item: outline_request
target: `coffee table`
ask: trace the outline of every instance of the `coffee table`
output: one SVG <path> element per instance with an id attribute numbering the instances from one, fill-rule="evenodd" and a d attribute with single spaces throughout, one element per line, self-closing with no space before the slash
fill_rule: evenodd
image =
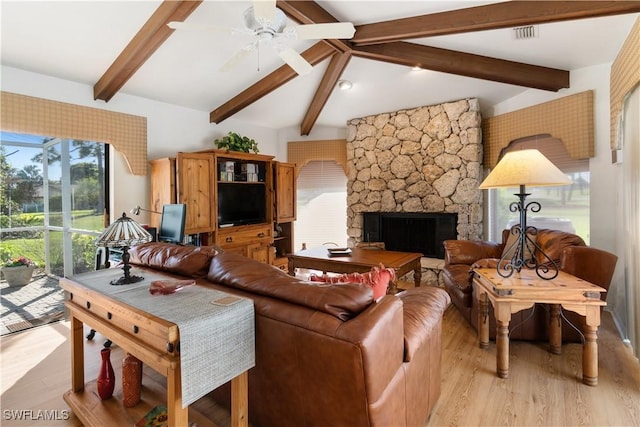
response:
<path id="1" fill-rule="evenodd" d="M 597 329 L 600 323 L 600 308 L 607 304 L 600 299 L 600 295 L 605 289 L 567 273 L 560 271 L 557 277 L 551 280 L 540 279 L 534 270 L 524 269 L 508 278 L 501 277 L 495 269 L 482 268 L 474 270 L 473 287 L 479 298 L 478 326 L 479 344 L 480 348 L 487 348 L 489 343 L 489 330 L 488 307 L 490 302 L 493 306 L 496 319 L 497 375 L 502 378 L 509 378 L 509 324 L 512 314 L 531 307 L 536 303 L 545 303 L 551 305 L 549 333 L 551 352 L 559 355 L 562 341 L 561 332 L 561 307 L 587 317 L 583 332 L 585 340 L 583 346 L 583 383 L 593 386 L 597 385 L 598 377 Z"/>
<path id="2" fill-rule="evenodd" d="M 358 248 L 352 248 L 350 254 L 338 256 L 329 254 L 329 247 L 318 247 L 302 250 L 290 255 L 288 267 L 291 275 L 295 275 L 295 268 L 302 268 L 337 273 L 366 272 L 370 271 L 372 267 L 377 266 L 381 263 L 386 267 L 395 269 L 397 279 L 413 270 L 415 287 L 419 287 L 421 282 L 421 253 L 417 253 Z M 393 290 L 396 286 L 395 281 L 392 285 Z"/>

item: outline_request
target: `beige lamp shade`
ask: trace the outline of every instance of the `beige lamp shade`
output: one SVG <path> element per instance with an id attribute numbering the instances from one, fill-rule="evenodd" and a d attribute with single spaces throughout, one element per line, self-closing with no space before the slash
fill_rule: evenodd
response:
<path id="1" fill-rule="evenodd" d="M 150 233 L 134 220 L 128 217 L 123 213 L 121 217 L 108 226 L 96 240 L 96 246 L 103 247 L 117 247 L 134 246 L 140 244 L 149 242 L 153 239 Z"/>
<path id="2" fill-rule="evenodd" d="M 478 188 L 483 189 L 506 187 L 517 187 L 522 185 L 531 186 L 555 186 L 572 184 L 572 182 L 567 176 L 550 161 L 536 149 L 527 149 L 507 153 L 499 162 L 491 172 L 481 184 Z"/>

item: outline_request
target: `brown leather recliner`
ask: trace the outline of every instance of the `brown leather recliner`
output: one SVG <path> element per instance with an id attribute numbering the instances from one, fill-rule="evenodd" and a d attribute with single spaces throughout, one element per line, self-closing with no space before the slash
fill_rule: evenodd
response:
<path id="1" fill-rule="evenodd" d="M 444 241 L 445 255 L 445 265 L 443 271 L 443 278 L 446 289 L 451 297 L 453 303 L 474 328 L 478 328 L 477 324 L 479 304 L 477 298 L 473 293 L 471 273 L 474 266 L 488 265 L 487 260 L 500 258 L 510 234 L 509 230 L 503 230 L 501 243 L 485 241 L 451 240 Z M 536 237 L 536 242 L 549 257 L 554 260 L 561 270 L 607 289 L 611 282 L 618 256 L 602 250 L 587 246 L 581 238 L 574 234 L 556 230 L 540 229 Z M 548 340 L 549 319 L 548 304 L 535 304 L 533 308 L 513 314 L 510 324 L 510 338 L 524 340 Z M 582 336 L 576 329 L 582 330 L 584 318 L 574 312 L 563 311 L 565 318 L 562 328 L 563 342 L 582 342 Z M 490 304 L 490 338 L 495 339 L 496 324 L 493 309 Z M 607 296 L 603 292 L 602 299 Z M 537 257 L 542 262 L 546 261 Z"/>

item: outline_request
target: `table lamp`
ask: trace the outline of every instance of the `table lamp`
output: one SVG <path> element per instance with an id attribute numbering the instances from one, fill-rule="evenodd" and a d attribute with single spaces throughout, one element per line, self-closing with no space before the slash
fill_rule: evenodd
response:
<path id="1" fill-rule="evenodd" d="M 111 281 L 111 285 L 121 285 L 135 283 L 143 280 L 143 277 L 130 275 L 130 266 L 129 262 L 130 256 L 128 252 L 130 246 L 146 243 L 152 241 L 152 236 L 138 223 L 129 217 L 123 212 L 122 216 L 115 221 L 105 229 L 96 241 L 96 246 L 105 247 L 121 247 L 123 250 L 122 258 L 124 275 L 118 279 Z"/>
<path id="2" fill-rule="evenodd" d="M 539 212 L 542 206 L 536 201 L 525 203 L 525 198 L 531 194 L 525 191 L 525 186 L 552 186 L 567 185 L 573 182 L 550 161 L 536 149 L 527 149 L 517 151 L 507 152 L 478 188 L 483 189 L 510 187 L 519 187 L 520 192 L 514 195 L 518 197 L 519 201 L 510 203 L 509 208 L 510 212 L 519 212 L 520 218 L 520 223 L 513 226 L 510 231 L 512 235 L 517 235 L 517 240 L 505 250 L 497 266 L 498 274 L 506 278 L 511 276 L 515 270 L 520 272 L 523 267 L 533 268 L 539 277 L 549 281 L 558 275 L 558 266 L 537 244 L 531 237 L 537 235 L 537 229 L 532 226 L 527 226 L 527 211 Z M 539 263 L 535 253 L 537 250 L 548 262 Z M 536 248 L 531 250 L 527 251 L 528 248 Z M 526 252 L 529 252 L 529 260 Z"/>

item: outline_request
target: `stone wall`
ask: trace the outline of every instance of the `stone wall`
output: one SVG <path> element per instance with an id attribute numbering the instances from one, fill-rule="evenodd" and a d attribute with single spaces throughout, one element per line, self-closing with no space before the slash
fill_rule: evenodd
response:
<path id="1" fill-rule="evenodd" d="M 350 120 L 347 125 L 347 221 L 349 245 L 362 241 L 362 212 L 458 212 L 457 239 L 480 239 L 482 234 L 482 194 L 478 188 L 482 175 L 482 143 L 481 118 L 477 99 L 467 99 L 448 103 L 376 115 Z"/>

